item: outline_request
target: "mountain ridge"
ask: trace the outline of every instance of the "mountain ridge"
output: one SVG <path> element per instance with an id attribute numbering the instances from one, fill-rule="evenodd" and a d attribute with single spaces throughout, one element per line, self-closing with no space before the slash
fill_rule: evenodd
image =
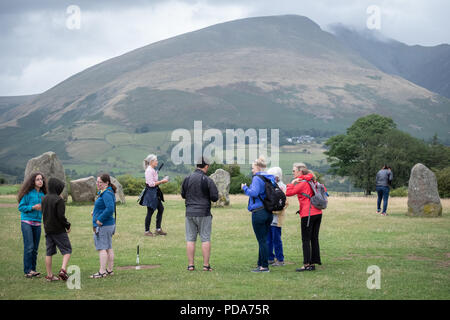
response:
<path id="1" fill-rule="evenodd" d="M 21 162 L 31 154 L 36 155 L 40 148 L 52 146 L 62 154 L 60 158 L 85 161 L 77 156 L 84 143 L 86 147 L 93 141 L 85 132 L 83 140 L 78 140 L 70 133 L 85 128 L 110 128 L 115 132 L 162 131 L 192 127 L 195 120 L 203 120 L 204 127 L 235 128 L 321 129 L 325 131 L 344 132 L 358 117 L 373 113 L 392 117 L 401 129 L 421 138 L 431 138 L 436 132 L 442 137 L 448 135 L 450 100 L 400 77 L 382 71 L 332 34 L 324 31 L 309 18 L 293 15 L 285 15 L 242 19 L 215 25 L 144 46 L 86 69 L 18 106 L 9 109 L 0 116 L 0 136 L 9 138 L 1 140 L 0 160 L 11 166 Z M 112 151 L 112 146 L 106 143 L 101 150 Z M 20 147 L 26 142 L 29 149 Z"/>

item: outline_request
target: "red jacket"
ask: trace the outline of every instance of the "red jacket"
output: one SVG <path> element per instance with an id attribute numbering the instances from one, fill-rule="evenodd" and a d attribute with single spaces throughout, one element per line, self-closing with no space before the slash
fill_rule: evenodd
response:
<path id="1" fill-rule="evenodd" d="M 308 217 L 309 212 L 310 200 L 306 197 L 301 194 L 302 193 L 308 194 L 309 196 L 313 196 L 313 191 L 309 185 L 307 181 L 302 181 L 295 185 L 291 184 L 287 184 L 286 197 L 297 195 L 299 203 L 300 209 L 300 218 Z M 322 214 L 322 210 L 320 210 L 311 205 L 311 216 L 315 215 Z"/>

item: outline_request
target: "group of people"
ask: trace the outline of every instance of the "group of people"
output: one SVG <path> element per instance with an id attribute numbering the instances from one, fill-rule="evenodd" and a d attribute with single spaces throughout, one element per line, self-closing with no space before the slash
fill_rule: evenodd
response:
<path id="1" fill-rule="evenodd" d="M 248 209 L 252 214 L 252 225 L 258 244 L 258 256 L 257 267 L 251 272 L 270 272 L 269 267 L 284 266 L 283 244 L 281 239 L 282 227 L 288 202 L 283 210 L 273 213 L 265 208 L 266 189 L 262 176 L 281 189 L 287 197 L 298 196 L 303 254 L 303 266 L 295 270 L 298 272 L 315 270 L 315 264 L 321 265 L 319 238 L 319 233 L 323 211 L 310 204 L 314 192 L 310 183 L 317 184 L 315 174 L 303 163 L 294 163 L 292 171 L 294 178 L 289 184 L 285 185 L 282 180 L 282 170 L 278 166 L 268 169 L 264 158 L 260 157 L 253 162 L 252 169 L 253 175 L 251 185 L 241 184 L 242 191 L 249 197 Z M 37 172 L 30 175 L 19 190 L 18 197 L 24 248 L 23 265 L 26 278 L 40 277 L 40 273 L 35 270 L 43 221 L 46 241 L 46 256 L 45 261 L 47 274 L 44 278 L 48 281 L 68 280 L 66 268 L 72 252 L 71 244 L 68 235 L 72 227 L 65 217 L 65 203 L 61 195 L 65 186 L 64 182 L 52 177 L 47 181 L 42 173 Z M 210 164 L 207 159 L 203 158 L 196 164 L 196 170 L 182 181 L 181 195 L 185 202 L 186 209 L 185 216 L 186 246 L 188 263 L 187 270 L 195 271 L 194 259 L 197 237 L 200 236 L 203 261 L 203 271 L 213 271 L 210 263 L 212 222 L 211 203 L 217 201 L 219 196 L 217 188 L 213 180 L 206 175 Z M 114 275 L 114 251 L 112 247 L 112 239 L 116 227 L 114 214 L 116 210 L 115 197 L 116 187 L 107 173 L 97 176 L 97 186 L 98 192 L 92 213 L 93 237 L 95 247 L 99 255 L 99 271 L 89 276 L 94 279 Z M 146 186 L 138 203 L 147 207 L 144 236 L 168 235 L 161 229 L 164 196 L 158 186 L 168 182 L 168 177 L 158 180 L 158 160 L 156 155 L 150 154 L 144 160 Z M 377 212 L 386 215 L 389 192 L 393 177 L 391 168 L 386 165 L 376 175 L 376 189 L 378 194 Z M 63 256 L 62 264 L 57 276 L 52 271 L 52 256 L 57 253 L 57 247 Z M 157 209 L 155 233 L 150 232 L 151 217 Z M 381 200 L 383 200 L 383 210 L 381 211 Z"/>
<path id="2" fill-rule="evenodd" d="M 72 247 L 68 235 L 71 230 L 71 225 L 67 220 L 65 214 L 65 202 L 61 195 L 65 186 L 64 182 L 56 178 L 50 178 L 47 182 L 43 173 L 35 172 L 28 177 L 22 185 L 18 194 L 18 208 L 21 214 L 21 228 L 23 237 L 24 253 L 23 258 L 24 274 L 28 279 L 42 276 L 36 270 L 38 251 L 41 235 L 41 227 L 43 221 L 46 241 L 46 256 L 45 261 L 47 274 L 44 278 L 48 281 L 56 281 L 61 280 L 65 281 L 69 278 L 66 268 L 72 253 Z M 99 254 L 100 267 L 98 272 L 92 274 L 90 278 L 100 278 L 113 274 L 114 254 L 112 247 L 112 236 L 115 232 L 115 219 L 113 215 L 115 211 L 115 197 L 116 187 L 112 184 L 109 174 L 101 174 L 97 179 L 98 196 L 94 204 L 94 208 L 92 212 L 93 235 L 95 247 Z M 57 253 L 57 248 L 63 256 L 62 264 L 57 276 L 52 271 L 52 256 Z"/>
<path id="3" fill-rule="evenodd" d="M 258 175 L 264 176 L 280 187 L 287 196 L 297 196 L 300 204 L 299 214 L 301 218 L 304 265 L 295 271 L 310 271 L 315 270 L 315 264 L 321 264 L 319 244 L 318 240 L 322 211 L 310 205 L 310 197 L 313 196 L 313 191 L 309 185 L 308 181 L 317 182 L 313 172 L 307 169 L 306 165 L 302 163 L 296 163 L 293 167 L 294 180 L 286 186 L 282 181 L 282 170 L 278 167 L 274 167 L 267 170 L 265 160 L 261 157 L 254 161 L 252 165 L 253 178 L 250 187 L 244 184 L 240 187 L 249 198 L 248 209 L 252 214 L 252 226 L 259 245 L 259 250 L 257 266 L 252 272 L 269 272 L 269 266 L 284 266 L 283 246 L 281 238 L 281 232 L 286 210 L 274 214 L 265 208 L 263 202 L 266 196 L 265 185 Z M 210 165 L 207 159 L 201 158 L 196 165 L 196 170 L 184 179 L 181 186 L 181 195 L 186 205 L 185 220 L 186 247 L 188 262 L 187 271 L 195 271 L 194 259 L 197 237 L 200 236 L 203 261 L 203 271 L 213 271 L 210 263 L 212 220 L 211 203 L 217 201 L 219 196 L 217 188 L 214 181 L 206 175 Z M 161 233 L 161 222 L 164 209 L 162 202 L 164 198 L 162 193 L 158 186 L 169 181 L 165 178 L 159 181 L 157 169 L 158 161 L 156 155 L 150 153 L 144 161 L 146 188 L 139 202 L 142 206 L 147 206 L 147 216 L 145 222 L 145 236 L 151 236 L 161 234 L 166 235 L 166 232 Z M 155 234 L 151 233 L 149 226 L 154 210 L 158 210 Z M 306 226 L 308 217 L 310 217 L 310 225 Z"/>
<path id="4" fill-rule="evenodd" d="M 311 271 L 315 270 L 315 264 L 321 265 L 319 241 L 319 233 L 322 214 L 322 210 L 316 208 L 310 205 L 314 192 L 310 186 L 309 181 L 313 183 L 317 183 L 316 178 L 313 172 L 307 169 L 306 165 L 302 163 L 297 163 L 293 164 L 293 174 L 294 178 L 289 184 L 285 185 L 282 181 L 282 173 L 281 168 L 277 167 L 271 168 L 266 172 L 266 161 L 261 157 L 253 162 L 252 167 L 253 176 L 251 185 L 242 184 L 241 187 L 245 194 L 249 196 L 248 209 L 252 214 L 252 226 L 259 245 L 259 251 L 257 267 L 251 272 L 270 272 L 269 265 L 274 266 L 283 266 L 284 262 L 283 247 L 281 237 L 282 223 L 284 219 L 285 209 L 277 214 L 269 211 L 264 205 L 264 200 L 266 196 L 265 182 L 257 176 L 263 176 L 279 186 L 285 193 L 287 197 L 297 196 L 300 207 L 299 213 L 301 220 L 302 246 L 303 248 L 303 266 L 295 270 L 298 272 L 307 271 Z M 310 219 L 309 225 L 307 226 L 308 219 Z"/>
<path id="5" fill-rule="evenodd" d="M 253 178 L 250 186 L 242 184 L 241 188 L 249 198 L 248 209 L 252 214 L 252 225 L 259 247 L 257 267 L 252 272 L 269 272 L 269 266 L 284 266 L 283 246 L 281 236 L 282 226 L 285 215 L 285 209 L 275 214 L 264 207 L 264 201 L 266 194 L 264 181 L 257 176 L 263 176 L 279 187 L 288 197 L 297 195 L 300 207 L 303 256 L 303 266 L 295 270 L 299 272 L 315 270 L 315 265 L 320 263 L 319 232 L 321 223 L 322 211 L 309 204 L 314 193 L 308 182 L 316 183 L 316 176 L 302 163 L 293 164 L 294 179 L 286 186 L 282 181 L 282 169 L 276 166 L 267 170 L 265 161 L 262 157 L 255 160 L 252 165 Z M 36 271 L 36 263 L 41 232 L 41 224 L 43 220 L 47 247 L 46 258 L 46 281 L 67 280 L 68 276 L 66 270 L 72 251 L 68 234 L 72 228 L 65 216 L 65 203 L 61 195 L 65 183 L 55 178 L 49 178 L 48 185 L 42 173 L 38 172 L 29 176 L 23 184 L 18 194 L 19 207 L 24 247 L 24 273 L 27 278 L 39 277 L 40 273 Z M 187 270 L 195 271 L 194 259 L 197 237 L 200 236 L 203 261 L 203 271 L 213 271 L 210 263 L 212 222 L 211 203 L 217 201 L 219 196 L 217 188 L 213 180 L 206 175 L 210 164 L 207 159 L 203 158 L 196 165 L 196 170 L 184 179 L 181 186 L 181 195 L 185 202 L 186 209 L 185 216 L 186 246 L 188 263 Z M 112 238 L 115 232 L 115 195 L 116 189 L 108 174 L 102 174 L 97 177 L 97 186 L 98 192 L 92 213 L 93 238 L 95 247 L 99 255 L 99 271 L 89 276 L 93 278 L 103 278 L 114 274 L 114 251 L 112 247 Z M 168 178 L 158 179 L 158 160 L 156 155 L 150 154 L 144 161 L 146 186 L 139 203 L 147 208 L 144 236 L 168 235 L 161 229 L 164 196 L 158 186 L 168 182 Z M 63 256 L 62 266 L 56 276 L 52 271 L 52 257 L 56 252 L 57 247 Z M 151 217 L 157 209 L 156 229 L 153 234 L 150 230 Z"/>

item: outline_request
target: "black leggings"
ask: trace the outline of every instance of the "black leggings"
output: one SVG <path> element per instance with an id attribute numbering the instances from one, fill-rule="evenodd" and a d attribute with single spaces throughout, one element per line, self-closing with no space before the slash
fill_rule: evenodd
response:
<path id="1" fill-rule="evenodd" d="M 164 207 L 161 201 L 158 201 L 158 205 L 157 210 L 158 210 L 156 218 L 156 229 L 161 229 L 162 215 L 163 215 Z M 145 230 L 146 232 L 150 230 L 151 219 L 155 209 L 151 208 L 152 207 L 147 207 L 147 214 L 145 220 Z"/>
<path id="2" fill-rule="evenodd" d="M 322 216 L 322 214 L 318 214 L 316 215 L 310 216 L 310 220 L 309 227 L 307 227 L 308 216 L 301 218 L 301 227 L 303 250 L 303 262 L 305 265 L 310 264 L 317 264 L 321 265 L 320 253 L 319 240 L 319 232 Z"/>

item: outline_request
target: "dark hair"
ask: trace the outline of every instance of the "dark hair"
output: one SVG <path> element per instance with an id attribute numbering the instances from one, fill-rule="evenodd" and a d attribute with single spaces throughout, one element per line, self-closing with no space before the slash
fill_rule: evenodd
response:
<path id="1" fill-rule="evenodd" d="M 205 167 L 210 165 L 209 160 L 207 158 L 203 157 L 197 161 L 197 168 L 205 168 Z"/>
<path id="2" fill-rule="evenodd" d="M 110 186 L 115 194 L 117 189 L 115 185 L 111 183 L 111 179 L 109 174 L 105 173 L 102 174 L 97 177 L 101 177 L 100 178 L 104 183 L 108 183 L 108 186 Z"/>
<path id="3" fill-rule="evenodd" d="M 384 164 L 383 169 L 390 169 L 390 167 L 386 164 Z"/>
<path id="4" fill-rule="evenodd" d="M 41 175 L 43 179 L 43 186 L 39 189 L 45 194 L 47 194 L 47 185 L 45 177 L 41 172 L 35 172 L 31 174 L 24 181 L 18 193 L 17 198 L 18 202 L 20 202 L 25 195 L 26 194 L 36 187 L 35 184 L 36 176 Z"/>

